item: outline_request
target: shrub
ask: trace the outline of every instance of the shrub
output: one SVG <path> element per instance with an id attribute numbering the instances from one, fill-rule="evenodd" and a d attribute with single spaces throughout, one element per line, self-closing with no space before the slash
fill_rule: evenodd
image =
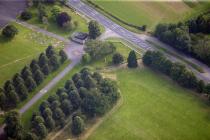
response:
<path id="1" fill-rule="evenodd" d="M 63 27 L 65 27 L 65 25 L 71 22 L 71 16 L 70 16 L 65 12 L 61 12 L 63 13 L 58 14 L 56 19 L 58 26 Z"/>
<path id="2" fill-rule="evenodd" d="M 98 22 L 94 21 L 90 21 L 89 24 L 88 28 L 89 30 L 89 36 L 91 39 L 95 39 L 99 36 L 101 35 L 99 23 L 98 25 Z"/>
<path id="3" fill-rule="evenodd" d="M 122 63 L 124 60 L 123 56 L 119 53 L 115 53 L 112 58 L 112 63 L 116 65 Z"/>
<path id="4" fill-rule="evenodd" d="M 32 16 L 31 12 L 28 11 L 24 11 L 22 12 L 20 17 L 22 18 L 20 19 L 27 20 L 28 20 L 32 18 Z"/>
<path id="5" fill-rule="evenodd" d="M 2 31 L 2 35 L 8 38 L 13 38 L 17 33 L 18 35 L 18 29 L 13 25 L 7 25 Z"/>
<path id="6" fill-rule="evenodd" d="M 136 55 L 134 51 L 131 51 L 129 54 L 127 61 L 128 63 L 128 67 L 131 68 L 136 68 L 138 65 Z"/>

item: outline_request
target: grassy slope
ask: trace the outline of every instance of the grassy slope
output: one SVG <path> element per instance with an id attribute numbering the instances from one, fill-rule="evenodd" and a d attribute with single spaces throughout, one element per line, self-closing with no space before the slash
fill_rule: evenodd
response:
<path id="1" fill-rule="evenodd" d="M 157 139 L 166 140 L 170 139 L 183 140 L 196 140 L 200 139 L 205 140 L 210 139 L 210 125 L 209 106 L 198 99 L 198 97 L 194 96 L 192 92 L 181 88 L 169 80 L 146 68 L 131 70 L 125 69 L 116 71 L 119 84 L 122 94 L 124 102 L 120 109 L 116 112 L 101 125 L 92 135 L 88 140 L 105 140 L 109 139 L 120 140 L 138 140 L 142 139 L 147 140 Z"/>
<path id="2" fill-rule="evenodd" d="M 133 24 L 136 25 L 142 26 L 143 25 L 147 25 L 148 29 L 153 30 L 156 25 L 160 22 L 176 22 L 192 16 L 193 15 L 198 14 L 203 11 L 206 10 L 206 4 L 200 5 L 202 4 L 199 4 L 193 8 L 190 8 L 186 3 L 182 2 L 152 2 L 132 1 L 129 0 L 125 1 L 117 0 L 113 1 L 103 0 L 93 0 L 94 3 L 100 6 L 114 15 L 123 20 Z"/>
<path id="3" fill-rule="evenodd" d="M 18 29 L 19 31 L 18 35 L 13 39 L 11 40 L 7 40 L 2 36 L 0 34 L 0 74 L 1 72 L 0 81 L 0 86 L 2 86 L 5 81 L 9 79 L 17 72 L 18 72 L 28 63 L 41 52 L 45 50 L 48 45 L 51 44 L 55 45 L 56 43 L 59 47 L 63 46 L 62 42 L 60 42 L 55 39 L 36 32 L 30 30 L 17 24 L 13 23 Z"/>
<path id="4" fill-rule="evenodd" d="M 46 7 L 46 10 L 48 14 L 48 22 L 50 22 L 46 25 L 43 24 L 38 18 L 37 12 L 37 8 L 33 7 L 29 9 L 32 13 L 33 14 L 33 18 L 28 21 L 30 23 L 36 25 L 49 31 L 57 34 L 67 38 L 75 31 L 79 31 L 86 32 L 88 31 L 87 24 L 86 20 L 79 16 L 69 8 L 64 6 L 60 6 L 62 12 L 66 12 L 70 15 L 72 19 L 72 23 L 76 21 L 77 23 L 78 21 L 78 27 L 77 27 L 72 30 L 68 30 L 58 27 L 55 21 L 52 20 L 51 15 L 51 10 L 53 7 L 52 5 L 48 5 L 44 7 Z"/>

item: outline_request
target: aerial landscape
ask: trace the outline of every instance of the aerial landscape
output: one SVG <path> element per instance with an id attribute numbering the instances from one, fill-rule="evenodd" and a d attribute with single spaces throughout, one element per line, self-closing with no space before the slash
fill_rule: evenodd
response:
<path id="1" fill-rule="evenodd" d="M 210 1 L 200 0 L 0 0 L 0 140 L 210 140 Z"/>

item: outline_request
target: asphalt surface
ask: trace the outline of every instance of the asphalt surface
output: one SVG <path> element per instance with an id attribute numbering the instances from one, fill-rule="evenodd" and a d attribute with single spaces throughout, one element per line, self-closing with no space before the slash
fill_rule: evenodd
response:
<path id="1" fill-rule="evenodd" d="M 140 38 L 139 36 L 132 32 L 117 24 L 94 9 L 88 5 L 84 3 L 79 0 L 68 0 L 67 6 L 68 5 L 73 8 L 78 12 L 90 18 L 95 20 L 104 26 L 112 31 L 117 34 L 124 39 L 137 46 L 141 48 L 145 51 L 150 50 L 157 50 L 157 48 L 148 43 L 146 40 Z M 198 78 L 203 80 L 207 83 L 210 82 L 210 69 L 204 64 L 203 64 L 192 58 L 182 56 L 183 58 L 187 58 L 188 61 L 193 63 L 204 68 L 206 73 L 203 74 L 199 72 L 189 65 L 185 63 L 186 66 L 190 69 L 196 74 Z M 184 63 L 182 60 L 171 55 L 165 53 L 168 58 L 174 62 L 180 62 Z"/>
<path id="2" fill-rule="evenodd" d="M 1 28 L 7 24 L 7 23 L 11 21 L 11 19 L 15 19 L 17 15 L 21 13 L 26 7 L 26 0 L 0 0 L 0 28 Z"/>

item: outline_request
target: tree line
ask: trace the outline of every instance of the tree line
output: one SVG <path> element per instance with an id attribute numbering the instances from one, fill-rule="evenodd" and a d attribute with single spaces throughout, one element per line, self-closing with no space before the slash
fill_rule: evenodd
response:
<path id="1" fill-rule="evenodd" d="M 50 132 L 56 128 L 62 128 L 66 123 L 67 118 L 71 116 L 72 121 L 70 129 L 74 135 L 78 135 L 83 132 L 87 120 L 97 116 L 101 116 L 105 114 L 117 101 L 120 96 L 118 88 L 115 82 L 109 79 L 103 78 L 101 74 L 97 72 L 93 72 L 87 68 L 83 68 L 80 72 L 73 75 L 71 79 L 65 82 L 64 87 L 58 89 L 55 94 L 48 97 L 48 99 L 42 102 L 39 107 L 39 112 L 34 112 L 31 118 L 31 125 L 30 132 L 26 132 L 23 128 L 19 119 L 19 115 L 13 111 L 8 114 L 5 121 L 6 125 L 5 130 L 6 133 L 9 138 L 24 140 L 29 140 L 25 138 L 30 136 L 30 140 L 44 139 L 47 135 L 49 131 Z"/>
<path id="2" fill-rule="evenodd" d="M 3 110 L 7 110 L 13 108 L 15 108 L 19 102 L 24 100 L 28 98 L 29 93 L 34 91 L 38 85 L 40 85 L 47 76 L 52 72 L 57 70 L 61 64 L 65 62 L 67 58 L 67 56 L 63 50 L 60 50 L 58 55 L 55 50 L 52 46 L 48 46 L 47 50 L 46 48 L 45 54 L 44 52 L 40 54 L 37 60 L 33 59 L 30 64 L 25 66 L 21 71 L 20 73 L 16 73 L 11 80 L 7 80 L 2 88 L 0 88 L 0 108 Z"/>
<path id="3" fill-rule="evenodd" d="M 197 78 L 192 71 L 189 71 L 186 67 L 186 66 L 178 62 L 173 62 L 168 59 L 161 53 L 157 51 L 148 51 L 144 54 L 143 59 L 143 63 L 153 69 L 163 73 L 165 74 L 175 81 L 180 85 L 186 88 L 192 89 L 195 90 L 200 93 L 204 93 L 204 92 L 209 94 L 210 92 L 210 86 L 209 84 L 205 85 L 204 81 L 197 79 Z"/>
<path id="4" fill-rule="evenodd" d="M 210 12 L 206 12 L 193 19 L 191 19 L 186 22 L 180 22 L 176 24 L 158 24 L 154 32 L 154 36 L 155 36 L 159 39 L 165 43 L 170 45 L 178 50 L 183 52 L 196 58 L 208 65 L 210 66 L 210 40 L 208 36 L 206 35 L 210 33 Z"/>

